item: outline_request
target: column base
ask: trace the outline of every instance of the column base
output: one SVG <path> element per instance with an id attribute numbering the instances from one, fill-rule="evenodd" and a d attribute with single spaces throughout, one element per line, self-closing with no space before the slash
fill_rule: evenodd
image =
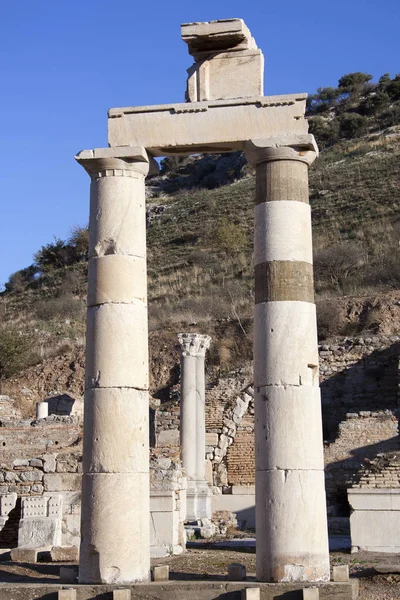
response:
<path id="1" fill-rule="evenodd" d="M 212 493 L 208 485 L 205 481 L 199 481 L 197 482 L 192 482 L 192 485 L 188 486 L 186 494 L 186 503 L 187 507 L 186 516 L 186 521 L 196 521 L 204 519 L 211 519 L 212 513 L 211 503 Z"/>

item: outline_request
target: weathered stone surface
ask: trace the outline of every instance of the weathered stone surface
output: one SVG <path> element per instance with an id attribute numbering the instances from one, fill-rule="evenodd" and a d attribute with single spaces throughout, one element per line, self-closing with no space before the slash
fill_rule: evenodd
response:
<path id="1" fill-rule="evenodd" d="M 171 430 L 164 430 L 159 432 L 157 436 L 157 447 L 179 447 L 179 429 L 173 429 Z"/>
<path id="2" fill-rule="evenodd" d="M 146 264 L 145 257 L 117 255 L 106 255 L 108 256 L 94 257 L 88 260 L 88 307 L 111 302 L 126 303 L 133 303 L 136 301 L 147 302 L 147 285 Z"/>
<path id="3" fill-rule="evenodd" d="M 330 576 L 324 480 L 324 470 L 274 470 L 256 472 L 256 529 L 261 539 L 268 540 L 268 544 L 259 544 L 257 548 L 257 577 L 264 581 L 272 580 L 279 581 L 329 581 Z M 312 528 L 309 524 L 312 517 Z M 267 496 L 264 490 L 268 490 Z"/>
<path id="4" fill-rule="evenodd" d="M 188 71 L 186 98 L 188 102 L 197 102 L 221 100 L 262 96 L 264 85 L 264 58 L 262 52 L 258 49 L 251 49 L 232 52 L 223 52 L 208 57 L 195 63 Z"/>
<path id="5" fill-rule="evenodd" d="M 13 562 L 32 563 L 37 563 L 37 557 L 39 549 L 38 547 L 32 548 L 20 547 L 11 549 L 11 559 Z"/>
<path id="6" fill-rule="evenodd" d="M 250 588 L 246 588 L 242 589 L 241 594 L 241 600 L 260 600 L 260 588 L 254 587 Z"/>
<path id="7" fill-rule="evenodd" d="M 303 591 L 303 600 L 319 600 L 320 596 L 319 593 L 319 589 L 315 587 L 310 587 L 308 588 L 304 588 Z"/>
<path id="8" fill-rule="evenodd" d="M 219 152 L 241 150 L 249 139 L 284 137 L 289 142 L 288 130 L 293 134 L 307 134 L 308 127 L 304 117 L 306 94 L 281 96 L 259 96 L 242 100 L 238 99 L 139 107 L 114 108 L 109 111 L 108 130 L 108 141 L 112 146 L 138 144 L 145 146 L 153 156 L 161 156 L 200 152 Z"/>
<path id="9" fill-rule="evenodd" d="M 75 546 L 53 546 L 51 549 L 51 560 L 54 562 L 77 562 L 79 559 L 79 549 Z"/>
<path id="10" fill-rule="evenodd" d="M 148 580 L 150 572 L 149 489 L 148 473 L 95 473 L 83 475 L 83 496 L 91 499 L 91 503 L 82 503 L 82 539 L 80 551 L 80 581 L 90 583 L 108 583 L 121 584 Z"/>
<path id="11" fill-rule="evenodd" d="M 131 600 L 131 590 L 132 589 L 129 588 L 125 589 L 121 589 L 113 590 L 112 595 L 113 593 L 113 600 Z"/>
<path id="12" fill-rule="evenodd" d="M 255 42 L 248 28 L 242 19 L 232 18 L 228 19 L 215 20 L 207 22 L 201 22 L 185 23 L 181 25 L 181 34 L 182 38 L 188 45 L 189 53 L 195 56 L 200 52 L 212 53 L 229 49 L 241 49 L 256 48 Z"/>
<path id="13" fill-rule="evenodd" d="M 336 566 L 333 566 L 332 573 L 332 580 L 336 582 L 348 582 L 349 580 L 349 565 L 340 565 Z"/>
<path id="14" fill-rule="evenodd" d="M 256 446 L 256 462 L 258 470 L 287 469 L 307 469 L 323 471 L 324 467 L 321 403 L 319 387 L 304 386 L 267 386 L 262 388 L 256 393 L 255 412 Z"/>
<path id="15" fill-rule="evenodd" d="M 74 589 L 66 589 L 62 590 L 58 590 L 58 600 L 76 600 L 77 596 L 77 591 Z"/>
<path id="16" fill-rule="evenodd" d="M 81 475 L 73 473 L 48 473 L 44 475 L 44 487 L 47 492 L 53 492 L 72 491 L 79 490 L 81 486 Z"/>
<path id="17" fill-rule="evenodd" d="M 155 582 L 168 581 L 169 579 L 169 566 L 167 565 L 157 565 L 159 566 L 154 566 L 152 570 L 153 576 L 153 581 Z"/>
<path id="18" fill-rule="evenodd" d="M 246 569 L 245 565 L 238 563 L 233 563 L 229 565 L 228 566 L 228 580 L 233 581 L 242 581 L 246 579 Z"/>
<path id="19" fill-rule="evenodd" d="M 142 389 L 148 389 L 148 350 L 147 327 L 147 307 L 141 303 L 133 304 L 106 304 L 89 308 L 87 315 L 87 338 L 94 341 L 88 345 L 86 356 L 86 372 L 85 376 L 87 389 L 100 387 L 118 387 Z"/>
<path id="20" fill-rule="evenodd" d="M 280 301 L 256 304 L 254 315 L 255 322 L 254 331 L 254 381 L 256 388 L 271 385 L 301 385 L 312 386 L 318 384 L 318 358 L 316 316 L 315 304 L 307 302 Z"/>
<path id="21" fill-rule="evenodd" d="M 85 435 L 83 453 L 83 469 L 84 473 L 93 472 L 127 473 L 132 472 L 148 472 L 149 466 L 149 454 L 148 417 L 149 413 L 147 392 L 133 389 L 100 389 L 86 390 L 85 399 L 85 414 L 84 419 Z"/>

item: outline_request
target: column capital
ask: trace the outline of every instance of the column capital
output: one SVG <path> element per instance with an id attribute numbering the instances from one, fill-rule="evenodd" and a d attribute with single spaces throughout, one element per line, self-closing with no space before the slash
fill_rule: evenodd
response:
<path id="1" fill-rule="evenodd" d="M 304 135 L 290 135 L 264 139 L 253 139 L 246 142 L 244 146 L 245 154 L 248 161 L 252 166 L 256 166 L 260 163 L 281 160 L 293 160 L 303 162 L 310 166 L 319 154 L 318 148 L 314 136 L 309 133 Z"/>
<path id="2" fill-rule="evenodd" d="M 74 157 L 77 161 L 87 172 L 91 178 L 117 176 L 133 176 L 133 174 L 141 174 L 145 176 L 149 173 L 153 174 L 157 173 L 159 169 L 158 164 L 147 152 L 144 147 L 134 147 L 123 146 L 119 147 L 99 148 L 91 150 L 85 150 L 81 151 Z"/>
<path id="3" fill-rule="evenodd" d="M 178 333 L 178 339 L 181 346 L 183 356 L 189 356 L 196 357 L 198 356 L 204 358 L 207 350 L 209 348 L 211 341 L 211 337 L 207 335 L 200 334 L 194 333 Z"/>

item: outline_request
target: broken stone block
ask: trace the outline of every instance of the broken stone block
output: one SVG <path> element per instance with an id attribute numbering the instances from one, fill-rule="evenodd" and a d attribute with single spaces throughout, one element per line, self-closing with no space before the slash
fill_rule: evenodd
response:
<path id="1" fill-rule="evenodd" d="M 254 587 L 250 588 L 245 588 L 241 590 L 241 600 L 260 600 L 260 588 Z"/>
<path id="2" fill-rule="evenodd" d="M 55 546 L 51 548 L 51 560 L 54 562 L 78 562 L 79 558 L 79 549 L 75 546 Z"/>
<path id="3" fill-rule="evenodd" d="M 50 550 L 52 546 L 61 546 L 62 505 L 62 496 L 51 496 L 49 497 L 37 497 L 23 498 L 22 503 L 21 522 L 20 520 L 18 535 L 18 545 L 22 547 L 33 548 L 41 548 Z"/>
<path id="4" fill-rule="evenodd" d="M 168 581 L 169 579 L 169 566 L 167 565 L 160 565 L 158 566 L 154 566 L 153 569 L 153 581 L 155 582 Z"/>
<path id="5" fill-rule="evenodd" d="M 113 600 L 130 600 L 131 598 L 131 590 L 128 588 L 124 588 L 126 589 L 121 589 L 113 590 Z"/>
<path id="6" fill-rule="evenodd" d="M 58 600 L 76 600 L 77 596 L 77 592 L 76 590 L 71 588 L 72 589 L 63 590 L 59 590 L 58 593 Z"/>
<path id="7" fill-rule="evenodd" d="M 28 563 L 36 563 L 38 555 L 39 549 L 37 548 L 18 547 L 11 550 L 11 559 L 13 562 Z"/>
<path id="8" fill-rule="evenodd" d="M 257 47 L 254 39 L 242 19 L 227 19 L 218 21 L 182 24 L 181 28 L 182 38 L 188 45 L 189 53 L 194 57 L 196 62 L 188 71 L 186 101 L 195 102 L 259 96 L 263 96 L 263 81 L 264 61 L 262 53 Z"/>
<path id="9" fill-rule="evenodd" d="M 228 580 L 233 581 L 242 581 L 246 579 L 246 568 L 243 564 L 237 563 L 231 563 L 228 567 Z"/>
<path id="10" fill-rule="evenodd" d="M 347 565 L 341 565 L 339 566 L 335 566 L 333 567 L 332 580 L 335 582 L 348 582 L 349 580 L 349 566 Z"/>

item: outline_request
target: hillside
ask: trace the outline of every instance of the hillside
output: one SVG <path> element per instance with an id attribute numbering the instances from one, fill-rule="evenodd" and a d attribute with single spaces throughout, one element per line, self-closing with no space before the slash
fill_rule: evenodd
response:
<path id="1" fill-rule="evenodd" d="M 310 170 L 310 197 L 313 219 L 316 291 L 321 339 L 364 332 L 395 334 L 399 332 L 400 278 L 400 77 L 382 76 L 378 84 L 372 84 L 368 75 L 356 73 L 342 77 L 337 88 L 321 88 L 309 100 L 308 111 L 311 131 L 315 133 L 321 146 L 321 154 Z M 217 374 L 239 367 L 251 359 L 253 295 L 252 240 L 255 176 L 242 154 L 165 159 L 161 173 L 147 182 L 149 318 L 154 392 L 174 382 L 173 366 L 177 359 L 176 334 L 181 329 L 193 329 L 210 333 L 214 339 L 209 362 L 210 374 Z M 5 379 L 4 390 L 21 387 L 24 376 L 33 381 L 43 371 L 49 375 L 48 385 L 37 393 L 50 393 L 55 371 L 60 371 L 65 361 L 65 380 L 70 363 L 78 356 L 79 369 L 83 368 L 83 357 L 86 281 L 87 229 L 76 228 L 68 241 L 57 240 L 42 247 L 34 257 L 34 264 L 11 275 L 0 298 L 0 380 Z M 18 372 L 31 365 L 30 376 Z"/>

